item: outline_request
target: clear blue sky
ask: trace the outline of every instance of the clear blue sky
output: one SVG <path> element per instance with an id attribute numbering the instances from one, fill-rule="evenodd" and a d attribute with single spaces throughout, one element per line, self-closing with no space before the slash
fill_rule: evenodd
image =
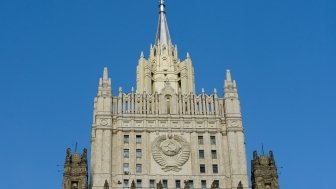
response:
<path id="1" fill-rule="evenodd" d="M 184 58 L 189 51 L 195 68 L 197 92 L 203 87 L 210 94 L 215 87 L 222 92 L 225 69 L 231 69 L 233 78 L 237 81 L 244 119 L 248 158 L 250 161 L 253 149 L 260 150 L 263 143 L 266 151 L 273 148 L 280 174 L 280 187 L 286 189 L 334 188 L 336 163 L 335 140 L 336 75 L 336 2 L 332 0 L 225 0 L 195 1 L 167 0 L 168 21 L 173 42 L 178 45 L 180 58 Z M 0 172 L 1 188 L 54 189 L 61 189 L 62 177 L 62 167 L 56 167 L 64 162 L 65 150 L 68 146 L 73 148 L 78 140 L 80 149 L 90 146 L 90 130 L 92 121 L 93 99 L 96 94 L 98 81 L 105 65 L 109 68 L 115 95 L 119 85 L 127 92 L 135 85 L 135 72 L 138 58 L 142 50 L 148 55 L 149 47 L 154 41 L 158 16 L 157 0 L 33 0 L 0 0 L 0 123 L 1 131 L 0 144 L 1 150 L 0 157 L 1 167 Z"/>

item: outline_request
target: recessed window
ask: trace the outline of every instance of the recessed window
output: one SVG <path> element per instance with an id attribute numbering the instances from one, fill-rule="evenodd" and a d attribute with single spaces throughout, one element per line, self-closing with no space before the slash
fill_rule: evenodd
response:
<path id="1" fill-rule="evenodd" d="M 123 166 L 123 170 L 125 174 L 128 174 L 129 172 L 129 164 L 128 163 L 124 163 Z"/>
<path id="2" fill-rule="evenodd" d="M 200 164 L 200 173 L 205 173 L 205 164 Z"/>
<path id="3" fill-rule="evenodd" d="M 219 180 L 214 180 L 213 183 L 213 188 L 219 188 Z"/>
<path id="4" fill-rule="evenodd" d="M 136 182 L 136 186 L 137 188 L 141 188 L 142 186 L 142 180 L 141 179 L 137 179 Z"/>
<path id="5" fill-rule="evenodd" d="M 216 137 L 214 136 L 210 136 L 210 141 L 211 145 L 216 145 Z"/>
<path id="6" fill-rule="evenodd" d="M 129 188 L 129 180 L 128 179 L 124 179 L 123 184 L 124 189 L 125 188 Z"/>
<path id="7" fill-rule="evenodd" d="M 201 187 L 202 189 L 206 189 L 206 180 L 201 180 Z"/>
<path id="8" fill-rule="evenodd" d="M 218 165 L 217 164 L 213 164 L 212 166 L 213 170 L 213 173 L 218 173 Z"/>
<path id="9" fill-rule="evenodd" d="M 198 136 L 198 143 L 199 145 L 203 145 L 204 144 L 203 137 L 204 136 Z"/>
<path id="10" fill-rule="evenodd" d="M 136 158 L 141 158 L 142 156 L 142 150 L 140 149 L 136 149 Z"/>
<path id="11" fill-rule="evenodd" d="M 181 187 L 181 181 L 180 180 L 176 180 L 175 183 L 176 189 L 180 189 Z"/>
<path id="12" fill-rule="evenodd" d="M 204 159 L 204 150 L 199 150 L 199 159 Z"/>
<path id="13" fill-rule="evenodd" d="M 141 173 L 142 171 L 142 164 L 136 164 L 136 173 Z"/>
<path id="14" fill-rule="evenodd" d="M 129 144 L 129 135 L 124 135 L 123 142 L 124 140 L 124 144 Z"/>
<path id="15" fill-rule="evenodd" d="M 163 180 L 162 185 L 163 183 L 163 188 L 168 188 L 168 181 L 167 180 Z"/>
<path id="16" fill-rule="evenodd" d="M 193 189 L 194 187 L 193 180 L 189 180 L 188 184 L 190 189 Z"/>
<path id="17" fill-rule="evenodd" d="M 129 158 L 129 149 L 124 149 L 123 152 L 123 157 L 125 158 Z"/>
<path id="18" fill-rule="evenodd" d="M 142 140 L 141 139 L 141 135 L 136 135 L 136 142 L 137 144 L 141 144 Z"/>
<path id="19" fill-rule="evenodd" d="M 212 159 L 217 159 L 217 154 L 216 150 L 211 150 Z"/>
<path id="20" fill-rule="evenodd" d="M 155 180 L 153 180 L 151 179 L 149 183 L 149 185 L 150 189 L 155 189 L 156 185 L 155 187 Z"/>

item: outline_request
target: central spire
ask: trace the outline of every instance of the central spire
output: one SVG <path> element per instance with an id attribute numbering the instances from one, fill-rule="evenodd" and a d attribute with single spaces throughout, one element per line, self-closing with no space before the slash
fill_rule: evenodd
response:
<path id="1" fill-rule="evenodd" d="M 165 13 L 165 5 L 164 0 L 160 0 L 159 11 L 159 16 L 158 27 L 157 31 L 155 44 L 158 45 L 159 42 L 162 46 L 162 44 L 169 45 L 171 44 L 171 40 L 168 27 L 167 21 Z"/>

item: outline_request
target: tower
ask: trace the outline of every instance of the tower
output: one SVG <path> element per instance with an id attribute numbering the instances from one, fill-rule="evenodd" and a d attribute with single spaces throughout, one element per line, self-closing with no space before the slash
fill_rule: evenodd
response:
<path id="1" fill-rule="evenodd" d="M 258 156 L 257 152 L 255 150 L 253 153 L 253 160 L 251 161 L 252 171 L 251 170 L 252 189 L 279 189 L 278 177 L 277 168 L 275 164 L 274 156 L 272 151 L 270 151 L 268 156 L 263 154 L 263 155 Z"/>
<path id="2" fill-rule="evenodd" d="M 88 189 L 88 171 L 87 154 L 87 150 L 84 148 L 82 155 L 76 152 L 72 154 L 70 149 L 69 147 L 66 151 L 66 156 L 64 165 L 63 184 L 63 189 Z"/>
<path id="3" fill-rule="evenodd" d="M 195 93 L 194 71 L 189 53 L 188 52 L 184 61 L 179 60 L 177 47 L 172 42 L 169 32 L 164 1 L 161 0 L 159 6 L 159 18 L 155 44 L 150 47 L 149 59 L 141 53 L 136 71 L 137 87 L 126 94 L 120 87 L 117 95 L 113 97 L 111 80 L 108 75 L 108 69 L 104 68 L 103 75 L 99 81 L 98 92 L 95 98 L 91 139 L 91 164 L 90 185 L 92 189 L 131 188 L 160 188 L 217 188 L 244 189 L 249 188 L 243 126 L 236 82 L 231 77 L 231 73 L 227 69 L 224 84 L 223 97 L 220 97 L 216 89 L 209 96 L 203 89 L 200 95 Z"/>

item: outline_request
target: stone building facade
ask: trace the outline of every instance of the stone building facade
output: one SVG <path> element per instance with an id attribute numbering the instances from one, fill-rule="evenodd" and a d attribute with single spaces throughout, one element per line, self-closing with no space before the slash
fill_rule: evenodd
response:
<path id="1" fill-rule="evenodd" d="M 88 189 L 88 169 L 87 154 L 87 150 L 83 148 L 83 153 L 81 154 L 77 152 L 71 154 L 71 151 L 69 147 L 66 151 L 65 163 L 64 163 L 63 184 L 63 189 Z"/>
<path id="2" fill-rule="evenodd" d="M 252 189 L 279 189 L 278 176 L 277 168 L 275 163 L 274 156 L 272 151 L 270 151 L 268 155 L 262 154 L 264 155 L 258 155 L 256 151 L 254 151 L 253 154 L 253 158 L 251 162 L 251 168 L 252 166 L 251 175 L 252 185 Z"/>
<path id="3" fill-rule="evenodd" d="M 218 92 L 215 88 L 212 94 L 206 94 L 204 90 L 200 94 L 196 94 L 195 89 L 194 69 L 188 52 L 184 61 L 180 61 L 177 48 L 171 41 L 167 22 L 164 2 L 161 0 L 159 7 L 159 19 L 155 44 L 150 46 L 150 53 L 148 59 L 141 53 L 136 71 L 137 88 L 125 93 L 120 87 L 115 97 L 112 92 L 112 84 L 108 74 L 108 69 L 104 68 L 103 75 L 99 80 L 98 93 L 94 100 L 94 108 L 91 141 L 90 189 L 135 188 L 187 188 L 249 189 L 243 125 L 236 82 L 231 78 L 231 74 L 228 69 L 223 84 L 224 90 Z"/>

